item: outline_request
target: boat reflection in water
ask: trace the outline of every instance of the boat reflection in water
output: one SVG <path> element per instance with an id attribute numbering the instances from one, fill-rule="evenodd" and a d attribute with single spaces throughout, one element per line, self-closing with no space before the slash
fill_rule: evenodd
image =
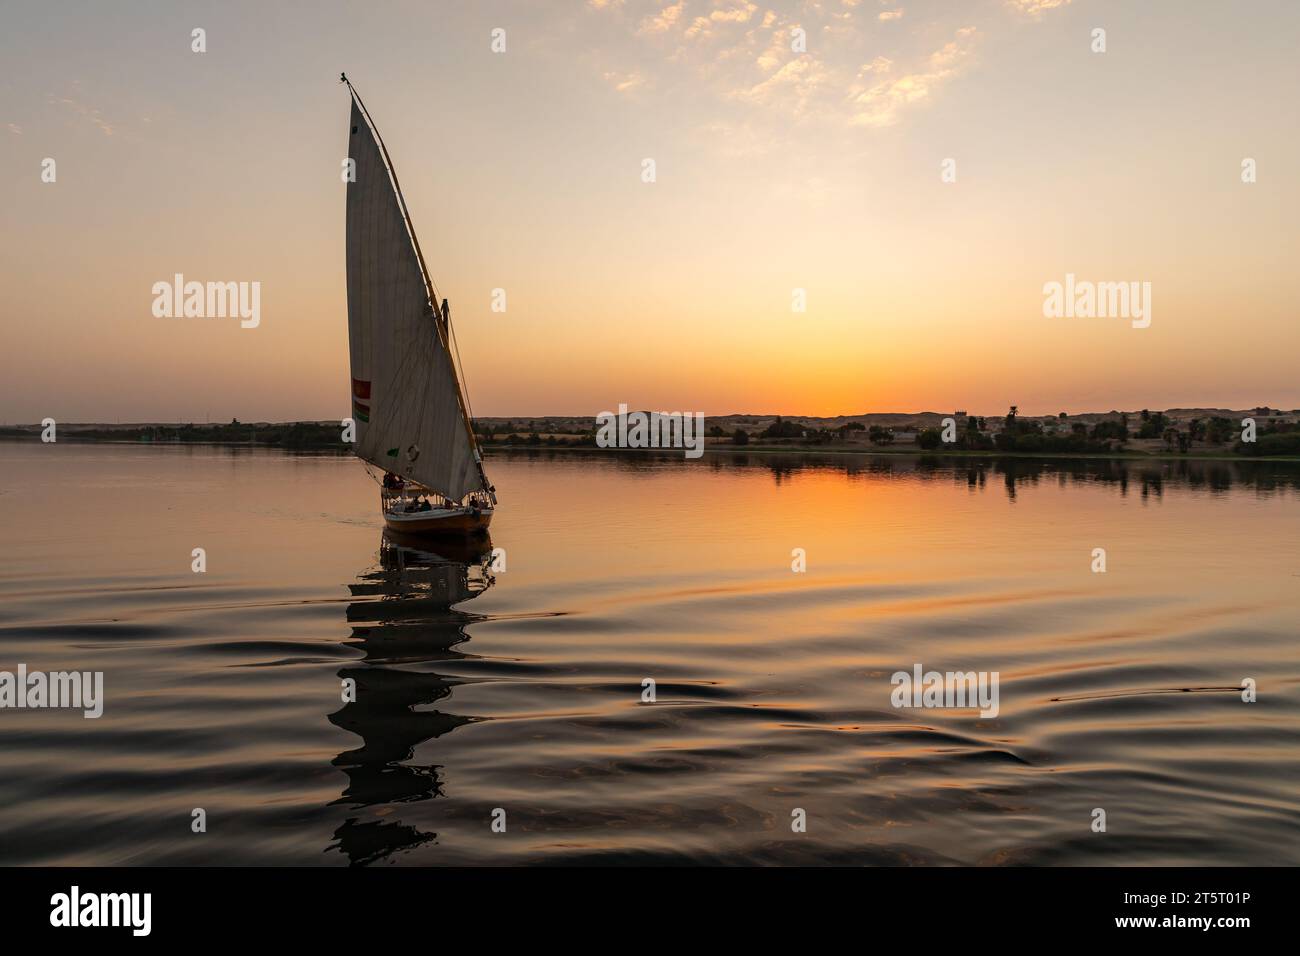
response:
<path id="1" fill-rule="evenodd" d="M 355 698 L 328 717 L 333 724 L 362 738 L 359 747 L 340 754 L 332 763 L 347 775 L 347 786 L 335 804 L 356 810 L 336 831 L 327 852 L 337 850 L 346 855 L 352 865 L 364 865 L 435 840 L 436 834 L 402 822 L 394 813 L 394 807 L 442 796 L 441 766 L 412 763 L 417 746 L 474 720 L 430 707 L 450 697 L 455 681 L 424 668 L 429 663 L 462 657 L 456 647 L 469 639 L 464 628 L 480 618 L 453 608 L 493 586 L 491 543 L 486 537 L 458 544 L 429 544 L 384 531 L 377 565 L 361 574 L 349 590 L 358 600 L 348 605 L 347 618 L 352 627 L 351 643 L 363 656 L 339 671 L 339 678 L 355 680 Z"/>

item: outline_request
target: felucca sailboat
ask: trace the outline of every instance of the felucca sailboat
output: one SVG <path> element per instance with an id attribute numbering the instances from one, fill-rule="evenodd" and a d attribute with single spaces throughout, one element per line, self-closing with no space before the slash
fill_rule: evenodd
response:
<path id="1" fill-rule="evenodd" d="M 346 261 L 354 451 L 381 485 L 381 507 L 387 528 L 419 534 L 469 534 L 487 531 L 496 503 L 495 491 L 484 471 L 462 380 L 448 302 L 440 298 L 430 277 L 391 160 L 370 115 L 345 75 L 340 75 L 352 97 L 349 131 L 350 176 L 346 189 Z"/>

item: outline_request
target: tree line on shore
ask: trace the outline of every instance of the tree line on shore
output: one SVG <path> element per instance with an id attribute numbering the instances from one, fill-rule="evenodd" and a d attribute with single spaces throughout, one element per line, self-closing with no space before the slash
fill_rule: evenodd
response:
<path id="1" fill-rule="evenodd" d="M 1169 452 L 1189 453 L 1197 446 L 1231 447 L 1233 453 L 1250 456 L 1300 455 L 1300 423 L 1272 418 L 1273 410 L 1261 407 L 1254 441 L 1244 441 L 1242 423 L 1222 416 L 1190 419 L 1181 427 L 1164 412 L 1141 411 L 1138 423 L 1131 423 L 1127 413 L 1093 422 L 1071 421 L 1064 411 L 1049 428 L 1043 421 L 1021 418 L 1013 405 L 997 430 L 990 429 L 986 417 L 964 415 L 964 422 L 952 428 L 947 442 L 942 427 L 926 427 L 915 431 L 916 446 L 927 451 L 957 450 L 964 451 L 1101 454 L 1125 451 L 1130 440 L 1161 439 Z M 739 428 L 731 436 L 734 445 L 747 445 L 754 440 L 783 442 L 794 440 L 805 444 L 822 445 L 850 441 L 854 432 L 865 431 L 868 442 L 881 448 L 893 445 L 899 434 L 893 427 L 852 422 L 833 428 L 816 428 L 778 418 L 755 436 Z M 709 433 L 723 438 L 721 428 Z"/>
<path id="2" fill-rule="evenodd" d="M 1168 452 L 1188 453 L 1198 447 L 1227 449 L 1244 456 L 1300 456 L 1300 422 L 1278 418 L 1273 409 L 1258 408 L 1255 441 L 1243 441 L 1241 421 L 1221 416 L 1193 418 L 1180 424 L 1163 412 L 1142 410 L 1134 423 L 1126 413 L 1092 422 L 1072 420 L 1063 411 L 1054 422 L 1022 418 L 1014 405 L 995 430 L 982 416 L 955 416 L 947 441 L 942 427 L 925 427 L 915 431 L 914 443 L 923 451 L 957 451 L 1102 454 L 1126 451 L 1131 440 L 1160 440 Z M 349 450 L 351 446 L 343 441 L 341 425 L 328 422 L 242 423 L 235 419 L 228 424 L 145 425 L 121 427 L 79 427 L 65 434 L 81 440 L 269 445 L 288 448 Z M 820 446 L 857 443 L 861 437 L 881 449 L 895 445 L 901 431 L 914 431 L 854 421 L 823 428 L 777 417 L 760 430 L 726 429 L 714 424 L 705 433 L 715 443 Z M 480 443 L 491 446 L 550 447 L 597 447 L 595 426 L 551 424 L 543 420 L 488 422 L 478 419 L 473 426 Z M 0 427 L 0 437 L 32 437 L 31 429 Z"/>

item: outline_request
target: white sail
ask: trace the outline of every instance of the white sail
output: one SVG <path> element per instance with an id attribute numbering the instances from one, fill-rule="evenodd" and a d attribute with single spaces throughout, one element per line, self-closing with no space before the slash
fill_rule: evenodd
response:
<path id="1" fill-rule="evenodd" d="M 347 288 L 353 408 L 356 431 L 355 453 L 364 460 L 456 500 L 485 485 L 461 400 L 460 389 L 446 339 L 448 332 L 430 299 L 430 291 L 399 198 L 375 133 L 354 97 L 349 128 L 349 155 L 355 165 L 355 179 L 347 184 L 346 213 Z"/>

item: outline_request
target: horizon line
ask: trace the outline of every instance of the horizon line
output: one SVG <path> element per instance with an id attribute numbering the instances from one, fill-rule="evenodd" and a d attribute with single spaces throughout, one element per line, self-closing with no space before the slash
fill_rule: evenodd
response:
<path id="1" fill-rule="evenodd" d="M 731 412 L 723 414 L 704 414 L 705 419 L 754 418 L 771 418 L 829 420 L 867 418 L 873 416 L 915 418 L 944 415 L 983 418 L 1005 418 L 1010 411 L 995 413 L 972 413 L 964 411 L 876 411 L 820 415 L 785 412 Z M 207 418 L 201 423 L 194 419 L 162 420 L 68 420 L 56 423 L 67 426 L 110 425 L 122 427 L 152 425 L 183 425 L 228 426 L 236 422 L 242 425 L 270 425 L 319 424 L 341 422 L 338 418 L 269 419 L 239 420 L 236 415 L 230 421 Z M 1262 404 L 1237 408 L 1219 405 L 1176 405 L 1163 408 L 1111 409 L 1103 411 L 1040 413 L 1017 411 L 1018 418 L 1056 418 L 1063 414 L 1069 417 L 1100 415 L 1140 415 L 1142 411 L 1167 413 L 1184 411 L 1255 412 L 1261 409 L 1281 414 L 1300 414 L 1300 408 L 1287 409 L 1278 406 Z M 478 415 L 473 421 L 537 421 L 551 419 L 580 420 L 597 418 L 601 413 L 580 414 Z M 2 428 L 41 428 L 43 422 L 0 422 Z M 629 412 L 653 412 L 651 408 L 629 408 Z M 697 414 L 693 412 L 660 412 L 658 414 Z"/>

